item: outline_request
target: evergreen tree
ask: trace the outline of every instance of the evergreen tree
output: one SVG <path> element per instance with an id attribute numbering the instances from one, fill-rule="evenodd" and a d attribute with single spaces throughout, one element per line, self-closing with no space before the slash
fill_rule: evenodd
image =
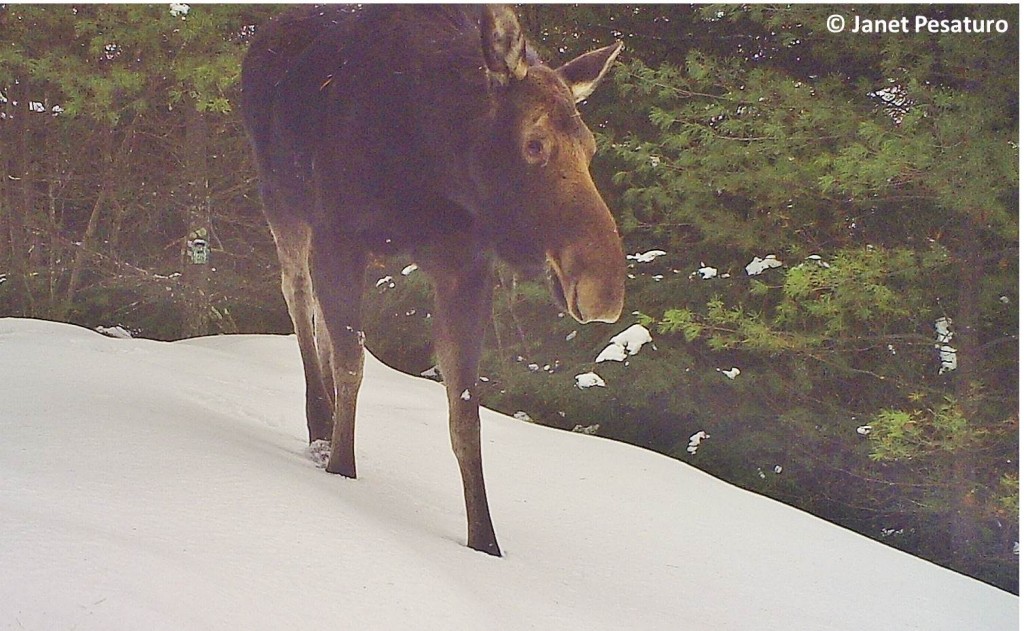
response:
<path id="1" fill-rule="evenodd" d="M 730 423 L 753 436 L 771 435 L 799 451 L 801 495 L 813 508 L 815 495 L 842 506 L 818 508 L 867 532 L 913 532 L 911 547 L 933 559 L 1015 589 L 1016 559 L 1012 553 L 1017 515 L 1005 509 L 1016 504 L 1017 65 L 1015 32 L 940 37 L 930 34 L 889 37 L 884 47 L 869 38 L 830 33 L 823 29 L 829 10 L 818 7 L 707 7 L 696 14 L 708 28 L 741 24 L 759 46 L 724 54 L 693 48 L 682 61 L 650 67 L 637 57 L 618 74 L 621 97 L 648 111 L 650 124 L 607 139 L 624 168 L 618 173 L 627 235 L 648 234 L 673 255 L 665 261 L 678 269 L 719 268 L 719 278 L 681 280 L 640 295 L 643 310 L 664 334 L 676 334 L 704 361 L 743 366 L 745 378 L 728 384 L 746 404 L 717 412 L 714 424 Z M 748 261 L 773 253 L 784 265 L 755 276 L 746 269 Z M 897 18 L 907 7 L 861 7 L 867 18 Z M 971 17 L 1013 20 L 1013 11 L 986 6 Z M 956 370 L 939 363 L 941 346 L 956 348 Z M 845 492 L 812 479 L 831 468 Z M 928 9 L 935 19 L 955 18 L 958 12 Z M 953 341 L 940 339 L 942 327 L 953 330 Z M 764 433 L 751 423 L 775 426 Z"/>
<path id="2" fill-rule="evenodd" d="M 16 150 L 2 152 L 6 177 L 0 188 L 0 223 L 5 246 L 0 250 L 7 281 L 0 285 L 0 309 L 3 313 L 70 320 L 90 325 L 120 323 L 162 338 L 205 332 L 210 321 L 216 330 L 238 330 L 235 314 L 242 310 L 251 321 L 276 328 L 288 321 L 264 305 L 280 305 L 273 288 L 273 247 L 260 215 L 245 134 L 230 108 L 248 35 L 273 12 L 271 7 L 198 6 L 186 11 L 161 5 L 7 6 L 0 9 L 0 85 L 4 115 L 0 122 L 0 140 Z M 206 266 L 187 263 L 186 235 L 202 229 L 214 253 Z M 183 315 L 168 319 L 169 306 Z"/>

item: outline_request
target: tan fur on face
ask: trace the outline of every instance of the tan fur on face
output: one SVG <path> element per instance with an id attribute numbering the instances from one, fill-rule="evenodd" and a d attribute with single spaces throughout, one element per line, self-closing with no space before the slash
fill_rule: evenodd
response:
<path id="1" fill-rule="evenodd" d="M 590 162 L 596 152 L 596 140 L 576 110 L 572 91 L 559 74 L 548 68 L 532 68 L 521 88 L 529 97 L 520 119 L 519 140 L 523 160 L 529 165 L 529 188 L 538 190 L 536 198 L 548 201 L 538 205 L 543 234 L 537 236 L 544 241 L 547 261 L 559 284 L 570 315 L 582 322 L 597 320 L 609 322 L 617 320 L 621 312 L 624 292 L 625 261 L 620 238 L 609 210 L 598 192 L 589 171 Z"/>

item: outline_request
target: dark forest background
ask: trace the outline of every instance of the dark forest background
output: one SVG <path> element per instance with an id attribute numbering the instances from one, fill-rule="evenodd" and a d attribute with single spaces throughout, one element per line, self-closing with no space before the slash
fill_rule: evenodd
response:
<path id="1" fill-rule="evenodd" d="M 619 38 L 627 45 L 610 79 L 580 110 L 600 141 L 593 173 L 621 227 L 628 253 L 665 252 L 631 261 L 624 320 L 579 327 L 554 307 L 543 284 L 499 270 L 495 281 L 494 326 L 486 341 L 484 404 L 549 425 L 587 431 L 663 453 L 894 546 L 1017 593 L 1018 589 L 1018 171 L 1019 149 L 1018 9 L 1011 6 L 544 6 L 519 6 L 523 24 L 551 66 Z M 234 5 L 0 5 L 0 315 L 55 319 L 92 327 L 120 325 L 140 336 L 165 340 L 208 334 L 290 332 L 271 237 L 261 216 L 255 172 L 236 109 L 240 60 L 255 29 L 281 7 Z M 431 368 L 430 289 L 422 277 L 397 259 L 376 261 L 367 279 L 368 347 L 383 360 L 414 375 Z M 834 13 L 872 18 L 1005 19 L 1006 33 L 860 35 L 828 32 L 825 18 Z M 635 322 L 648 327 L 655 340 L 625 362 L 594 362 L 611 337 Z M 749 276 L 746 264 L 770 254 L 783 264 Z M 578 389 L 574 376 L 594 370 L 608 386 Z M 208 258 L 188 246 L 206 240 Z M 692 449 L 698 431 L 709 436 Z"/>

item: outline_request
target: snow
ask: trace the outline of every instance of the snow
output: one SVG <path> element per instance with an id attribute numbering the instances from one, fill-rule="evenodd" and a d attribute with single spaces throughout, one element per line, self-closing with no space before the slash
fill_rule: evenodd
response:
<path id="1" fill-rule="evenodd" d="M 656 250 L 650 250 L 646 252 L 633 254 L 626 256 L 627 260 L 632 260 L 641 263 L 648 263 L 653 261 L 660 256 L 664 256 L 668 253 L 662 250 L 654 249 Z"/>
<path id="2" fill-rule="evenodd" d="M 716 368 L 716 370 L 731 380 L 734 380 L 741 372 L 738 367 L 733 367 L 729 369 Z"/>
<path id="3" fill-rule="evenodd" d="M 751 276 L 760 274 L 769 269 L 782 266 L 782 262 L 777 259 L 776 255 L 772 254 L 768 254 L 763 258 L 755 256 L 751 262 L 745 267 L 747 274 Z"/>
<path id="4" fill-rule="evenodd" d="M 948 344 L 952 339 L 955 333 L 951 330 L 952 324 L 952 320 L 947 317 L 941 317 L 934 322 L 937 343 L 935 346 L 939 351 L 940 366 L 939 375 L 957 369 L 957 350 Z"/>
<path id="5" fill-rule="evenodd" d="M 601 351 L 595 360 L 595 364 L 605 361 L 624 361 L 628 355 L 636 355 L 646 343 L 654 341 L 649 330 L 644 325 L 634 324 L 610 339 L 608 346 Z"/>
<path id="6" fill-rule="evenodd" d="M 131 338 L 134 336 L 130 331 L 119 325 L 111 327 L 98 326 L 94 329 L 99 333 L 110 337 L 124 339 Z"/>
<path id="7" fill-rule="evenodd" d="M 600 376 L 593 372 L 587 372 L 575 376 L 575 383 L 578 388 L 583 389 L 594 387 L 606 387 L 606 383 Z"/>
<path id="8" fill-rule="evenodd" d="M 815 254 L 806 257 L 806 259 L 814 263 L 820 267 L 827 269 L 830 268 L 830 264 L 824 261 L 820 255 Z"/>
<path id="9" fill-rule="evenodd" d="M 708 266 L 702 263 L 701 267 L 695 272 L 704 280 L 708 280 L 718 276 L 718 269 L 714 267 Z"/>
<path id="10" fill-rule="evenodd" d="M 687 451 L 691 455 L 696 453 L 702 441 L 711 437 L 705 431 L 701 430 L 690 436 Z"/>
<path id="11" fill-rule="evenodd" d="M 721 481 L 680 462 L 620 443 L 520 422 L 490 411 L 482 411 L 484 460 L 493 517 L 506 557 L 492 558 L 464 547 L 465 525 L 458 469 L 448 441 L 445 389 L 438 383 L 398 374 L 367 355 L 357 431 L 360 480 L 327 475 L 306 455 L 302 372 L 293 336 L 223 336 L 172 343 L 105 337 L 86 329 L 40 321 L 0 318 L 0 629 L 330 629 L 675 630 L 689 626 L 719 630 L 1001 630 L 1017 628 L 1018 598 Z"/>
<path id="12" fill-rule="evenodd" d="M 625 360 L 627 356 L 626 347 L 613 343 L 606 346 L 598 353 L 594 363 L 599 364 L 602 362 L 621 362 Z"/>
<path id="13" fill-rule="evenodd" d="M 615 343 L 611 343 L 603 349 L 595 359 L 595 363 L 600 363 L 606 361 L 624 361 L 627 356 L 627 352 L 624 346 Z"/>
<path id="14" fill-rule="evenodd" d="M 637 354 L 645 343 L 654 341 L 648 329 L 642 325 L 638 324 L 634 324 L 612 338 L 610 342 L 624 347 L 627 352 L 631 355 Z"/>

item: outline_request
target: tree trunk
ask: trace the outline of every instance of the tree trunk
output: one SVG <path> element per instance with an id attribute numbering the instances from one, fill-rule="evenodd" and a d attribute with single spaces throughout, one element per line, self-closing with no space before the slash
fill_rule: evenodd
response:
<path id="1" fill-rule="evenodd" d="M 103 166 L 101 183 L 84 232 L 75 252 L 63 301 L 63 308 L 67 311 L 71 310 L 82 282 L 82 278 L 89 255 L 96 248 L 96 239 L 103 216 L 114 200 L 114 185 L 123 172 L 125 157 L 130 148 L 135 122 L 128 127 L 118 153 L 115 155 L 114 146 L 114 128 L 105 128 L 98 132 L 103 134 L 103 154 L 100 161 Z"/>
<path id="2" fill-rule="evenodd" d="M 953 345 L 957 350 L 957 366 L 954 376 L 954 394 L 969 427 L 979 424 L 975 383 L 979 381 L 979 371 L 982 359 L 979 331 L 980 322 L 981 284 L 984 271 L 984 255 L 981 242 L 981 233 L 972 216 L 965 216 L 962 220 L 958 260 L 960 266 L 956 316 L 953 325 L 955 333 Z M 952 470 L 951 501 L 952 517 L 950 525 L 950 550 L 955 568 L 969 571 L 973 569 L 980 531 L 974 494 L 976 485 L 976 468 L 968 448 L 957 454 Z"/>
<path id="3" fill-rule="evenodd" d="M 3 152 L 0 156 L 0 244 L 0 276 L 0 315 L 15 314 L 18 307 L 18 291 L 15 276 L 18 272 L 15 259 L 12 215 L 14 207 L 12 196 L 11 176 L 13 176 L 11 152 Z M 12 146 L 9 128 L 10 122 L 0 123 L 0 146 Z M 0 120 L 9 121 L 9 101 L 0 105 Z"/>
<path id="4" fill-rule="evenodd" d="M 185 292 L 183 299 L 182 337 L 194 337 L 208 334 L 211 320 L 211 302 L 209 294 L 210 266 L 209 259 L 194 258 L 193 253 L 199 239 L 208 243 L 210 236 L 210 204 L 207 162 L 208 127 L 205 114 L 198 109 L 195 103 L 186 105 L 185 156 L 185 165 L 187 176 L 187 192 L 186 225 L 188 229 L 183 258 L 183 288 Z"/>
<path id="5" fill-rule="evenodd" d="M 29 253 L 32 249 L 32 234 L 28 227 L 28 220 L 31 210 L 33 198 L 30 182 L 30 163 L 28 151 L 29 119 L 27 107 L 14 108 L 15 91 L 11 90 L 4 106 L 6 115 L 5 123 L 0 129 L 7 128 L 5 146 L 18 148 L 6 156 L 3 209 L 7 219 L 7 231 L 3 236 L 8 240 L 11 277 L 6 282 L 11 284 L 8 290 L 12 295 L 10 315 L 30 317 L 37 315 L 30 278 L 30 262 Z"/>

